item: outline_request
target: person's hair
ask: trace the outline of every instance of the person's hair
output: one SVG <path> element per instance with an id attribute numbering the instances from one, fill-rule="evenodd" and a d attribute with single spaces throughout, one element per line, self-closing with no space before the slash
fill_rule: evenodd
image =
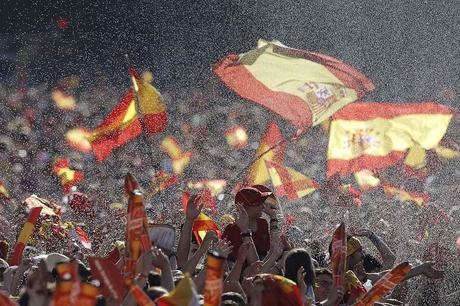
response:
<path id="1" fill-rule="evenodd" d="M 168 292 L 165 288 L 157 286 L 153 286 L 155 287 L 149 287 L 146 292 L 150 299 L 153 301 L 158 298 L 168 293 Z"/>
<path id="2" fill-rule="evenodd" d="M 382 265 L 375 257 L 369 254 L 364 254 L 363 260 L 363 264 L 364 270 L 368 273 L 376 272 L 381 270 L 383 266 Z"/>
<path id="3" fill-rule="evenodd" d="M 329 257 L 332 258 L 332 238 L 329 244 L 328 250 L 329 254 Z M 354 236 L 347 234 L 347 242 Z"/>
<path id="4" fill-rule="evenodd" d="M 150 287 L 161 286 L 161 278 L 160 274 L 154 271 L 150 271 L 148 275 L 148 283 Z"/>
<path id="5" fill-rule="evenodd" d="M 324 274 L 328 275 L 332 277 L 333 275 L 331 271 L 329 269 L 325 268 L 318 268 L 316 269 L 315 270 L 315 276 L 321 275 Z"/>
<path id="6" fill-rule="evenodd" d="M 290 250 L 287 256 L 285 262 L 285 277 L 297 283 L 297 272 L 302 265 L 306 273 L 304 279 L 307 286 L 313 286 L 315 282 L 315 273 L 313 265 L 310 254 L 308 253 L 306 249 L 300 248 Z"/>
<path id="7" fill-rule="evenodd" d="M 227 292 L 222 294 L 222 303 L 225 301 L 231 301 L 235 303 L 235 304 L 239 306 L 243 306 L 246 305 L 244 299 L 240 293 L 234 292 Z"/>

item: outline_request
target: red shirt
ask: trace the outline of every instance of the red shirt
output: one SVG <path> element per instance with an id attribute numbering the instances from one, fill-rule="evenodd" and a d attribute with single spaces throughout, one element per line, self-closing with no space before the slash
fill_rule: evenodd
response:
<path id="1" fill-rule="evenodd" d="M 269 233 L 268 224 L 265 219 L 259 218 L 257 221 L 257 231 L 252 233 L 252 238 L 254 242 L 257 252 L 260 258 L 265 257 L 270 248 L 270 237 Z M 232 251 L 229 256 L 229 259 L 235 261 L 238 253 L 239 248 L 242 244 L 241 231 L 239 227 L 235 224 L 229 224 L 225 229 L 222 238 L 226 238 L 230 242 L 233 247 Z"/>

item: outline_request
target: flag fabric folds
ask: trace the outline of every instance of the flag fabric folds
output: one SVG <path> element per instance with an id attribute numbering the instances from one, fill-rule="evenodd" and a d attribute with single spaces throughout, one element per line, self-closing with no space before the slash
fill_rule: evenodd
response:
<path id="1" fill-rule="evenodd" d="M 228 87 L 242 97 L 253 101 L 275 112 L 299 128 L 306 128 L 320 123 L 342 107 L 361 98 L 365 93 L 374 90 L 374 84 L 359 71 L 335 58 L 319 53 L 290 48 L 276 41 L 270 41 L 259 40 L 257 48 L 240 55 L 232 54 L 225 57 L 213 67 L 213 71 Z"/>
<path id="2" fill-rule="evenodd" d="M 264 136 L 263 137 L 255 154 L 255 158 L 259 159 L 254 161 L 249 170 L 249 173 L 245 183 L 248 185 L 252 185 L 263 184 L 269 180 L 270 178 L 268 171 L 265 164 L 265 161 L 272 161 L 280 164 L 283 162 L 285 146 L 284 144 L 280 145 L 263 155 L 262 157 L 258 158 L 259 156 L 265 152 L 271 147 L 275 146 L 283 140 L 283 137 L 277 123 L 271 122 L 268 127 Z"/>
<path id="3" fill-rule="evenodd" d="M 142 132 L 142 128 L 136 112 L 136 108 L 133 91 L 129 90 L 122 98 L 118 104 L 96 129 L 92 131 L 91 135 L 88 139 L 91 143 L 91 145 L 98 161 L 104 160 L 111 154 L 112 150 L 126 143 L 137 136 Z"/>
<path id="4" fill-rule="evenodd" d="M 361 190 L 366 191 L 370 190 L 371 189 L 380 185 L 380 179 L 374 175 L 373 171 L 366 169 L 364 169 L 354 173 L 355 179 Z"/>
<path id="5" fill-rule="evenodd" d="M 172 136 L 168 136 L 164 138 L 161 144 L 161 149 L 169 156 L 172 161 L 172 165 L 174 173 L 179 175 L 182 174 L 185 169 L 190 162 L 192 154 L 191 152 L 183 152 L 176 138 Z"/>
<path id="6" fill-rule="evenodd" d="M 84 175 L 82 171 L 74 170 L 70 169 L 70 161 L 67 159 L 59 159 L 54 162 L 53 168 L 53 172 L 60 178 L 60 182 L 63 189 L 64 193 L 69 193 L 74 185 L 82 180 L 83 180 Z"/>
<path id="7" fill-rule="evenodd" d="M 214 221 L 209 217 L 203 213 L 200 213 L 193 223 L 192 230 L 198 242 L 201 244 L 201 243 L 205 236 L 207 231 L 212 230 L 216 231 L 216 232 L 220 238 L 221 233 L 218 227 Z"/>
<path id="8" fill-rule="evenodd" d="M 28 242 L 31 235 L 32 235 L 34 228 L 41 213 L 42 207 L 35 207 L 30 210 L 29 215 L 21 231 L 16 244 L 9 260 L 9 264 L 10 266 L 14 265 L 18 265 L 22 258 L 22 254 Z"/>
<path id="9" fill-rule="evenodd" d="M 319 188 L 319 184 L 299 172 L 291 168 L 280 165 L 274 162 L 269 161 L 265 161 L 272 183 L 275 189 L 275 193 L 279 196 L 286 196 L 289 201 L 294 201 L 312 193 Z"/>
<path id="10" fill-rule="evenodd" d="M 372 170 L 386 168 L 398 162 L 404 158 L 406 150 L 417 145 L 426 150 L 436 147 L 446 132 L 448 126 L 453 114 L 451 110 L 444 106 L 430 102 L 406 104 L 384 103 L 368 103 L 361 102 L 348 105 L 333 115 L 330 127 L 330 133 L 327 157 L 327 176 L 330 177 L 336 173 L 345 174 L 354 173 L 364 169 Z"/>
<path id="11" fill-rule="evenodd" d="M 426 206 L 429 204 L 430 196 L 427 194 L 415 192 L 410 192 L 405 190 L 401 188 L 396 187 L 387 183 L 383 183 L 384 192 L 387 197 L 390 198 L 396 198 L 404 202 L 412 202 L 419 206 Z"/>
<path id="12" fill-rule="evenodd" d="M 164 130 L 167 124 L 167 120 L 166 107 L 162 97 L 158 90 L 149 83 L 143 80 L 131 66 L 129 70 L 133 84 L 134 89 L 138 95 L 139 109 L 143 116 L 142 119 L 145 131 L 151 134 L 155 134 Z"/>
<path id="13" fill-rule="evenodd" d="M 91 131 L 88 130 L 83 128 L 74 128 L 76 129 L 71 129 L 66 132 L 65 137 L 66 135 L 67 144 L 71 147 L 81 152 L 86 153 L 91 152 L 91 144 L 88 140 L 88 139 L 91 135 Z"/>
<path id="14" fill-rule="evenodd" d="M 174 290 L 163 296 L 155 300 L 156 304 L 159 306 L 196 306 L 200 305 L 197 293 L 195 289 L 194 284 L 188 273 L 185 273 L 184 277 L 177 285 Z"/>

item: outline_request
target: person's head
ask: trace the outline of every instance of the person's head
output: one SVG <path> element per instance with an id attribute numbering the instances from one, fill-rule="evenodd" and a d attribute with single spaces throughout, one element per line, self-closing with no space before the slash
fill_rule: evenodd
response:
<path id="1" fill-rule="evenodd" d="M 364 254 L 362 262 L 363 262 L 363 266 L 365 271 L 368 273 L 376 273 L 381 271 L 382 269 L 382 265 L 376 258 L 369 254 Z"/>
<path id="2" fill-rule="evenodd" d="M 148 284 L 150 287 L 161 286 L 161 276 L 158 272 L 154 271 L 150 271 L 148 275 Z"/>
<path id="3" fill-rule="evenodd" d="M 359 239 L 350 235 L 347 235 L 347 268 L 351 270 L 355 265 L 363 260 L 364 254 L 362 247 L 362 245 Z M 332 260 L 332 240 L 329 245 L 329 251 L 330 257 Z"/>
<path id="4" fill-rule="evenodd" d="M 297 273 L 300 267 L 303 267 L 306 274 L 304 280 L 307 286 L 313 286 L 315 282 L 315 274 L 313 265 L 312 260 L 309 254 L 306 249 L 300 248 L 290 250 L 286 257 L 284 270 L 285 272 L 285 277 L 297 283 Z"/>
<path id="5" fill-rule="evenodd" d="M 168 293 L 168 292 L 165 288 L 157 286 L 153 286 L 155 287 L 149 287 L 146 292 L 150 299 L 153 301 L 158 298 Z"/>
<path id="6" fill-rule="evenodd" d="M 244 299 L 240 293 L 234 292 L 227 292 L 222 294 L 222 304 L 223 306 L 224 302 L 232 302 L 237 306 L 242 306 L 246 305 Z M 229 305 L 231 304 L 226 304 Z"/>
<path id="7" fill-rule="evenodd" d="M 325 268 L 318 268 L 320 269 L 315 269 L 316 283 L 316 287 L 315 285 L 314 290 L 315 296 L 318 301 L 322 301 L 326 299 L 328 296 L 332 287 L 333 287 L 333 279 L 332 272 L 329 270 Z"/>
<path id="8" fill-rule="evenodd" d="M 242 204 L 248 215 L 249 219 L 256 219 L 261 217 L 264 205 L 265 200 L 273 193 L 269 192 L 262 192 L 256 188 L 252 187 L 244 187 L 238 191 L 235 197 L 235 204 Z"/>

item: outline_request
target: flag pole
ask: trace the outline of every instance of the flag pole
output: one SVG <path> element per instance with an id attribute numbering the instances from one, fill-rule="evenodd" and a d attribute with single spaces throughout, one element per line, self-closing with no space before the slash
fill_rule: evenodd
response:
<path id="1" fill-rule="evenodd" d="M 284 138 L 271 147 L 254 158 L 242 169 L 238 172 L 234 178 L 229 182 L 231 183 L 227 185 L 229 186 L 233 186 L 238 180 L 244 172 L 258 160 L 271 151 L 279 147 L 280 146 L 302 138 L 304 136 L 307 129 L 303 129 L 299 131 L 296 131 L 292 136 L 288 138 Z M 229 192 L 225 192 L 229 194 L 231 193 Z"/>
<path id="2" fill-rule="evenodd" d="M 144 115 L 140 112 L 137 114 L 141 113 L 139 117 L 140 117 L 140 121 L 142 126 L 142 130 L 141 137 L 143 143 L 147 145 L 142 146 L 144 155 L 146 154 L 152 165 L 153 171 L 154 181 L 152 184 L 153 191 L 151 201 L 156 195 L 160 196 L 161 192 L 160 185 L 158 180 L 159 176 L 159 172 L 158 167 L 152 155 L 153 149 L 151 144 L 145 132 L 144 123 Z M 137 110 L 139 106 L 139 99 L 138 92 L 135 87 L 133 82 L 131 79 L 131 86 L 134 92 L 135 102 Z M 160 215 L 163 220 L 164 218 L 165 208 L 164 201 L 161 201 L 161 213 Z M 128 54 L 125 54 L 125 58 L 128 69 L 131 67 Z M 158 188 L 158 192 L 155 192 L 157 188 Z"/>

